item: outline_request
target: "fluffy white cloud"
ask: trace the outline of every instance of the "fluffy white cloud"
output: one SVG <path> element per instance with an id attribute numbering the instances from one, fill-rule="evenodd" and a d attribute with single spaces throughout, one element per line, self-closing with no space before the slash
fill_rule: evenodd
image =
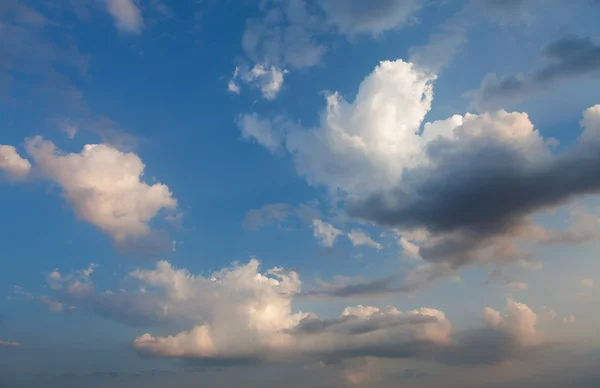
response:
<path id="1" fill-rule="evenodd" d="M 344 233 L 340 230 L 336 229 L 333 225 L 327 223 L 319 219 L 315 219 L 312 223 L 313 227 L 313 233 L 314 237 L 318 240 L 321 245 L 331 248 L 334 244 L 337 237 Z"/>
<path id="2" fill-rule="evenodd" d="M 533 345 L 539 342 L 540 339 L 535 327 L 537 319 L 537 316 L 527 305 L 509 300 L 504 314 L 488 307 L 484 308 L 484 320 L 489 327 L 507 335 L 514 339 L 523 345 Z"/>
<path id="3" fill-rule="evenodd" d="M 444 312 L 425 307 L 403 312 L 392 306 L 379 307 L 359 305 L 346 307 L 338 317 L 321 318 L 314 314 L 291 310 L 293 301 L 301 296 L 301 283 L 297 273 L 276 267 L 261 273 L 257 259 L 243 264 L 238 263 L 205 276 L 192 274 L 187 269 L 179 269 L 164 261 L 159 261 L 153 269 L 136 269 L 119 283 L 131 287 L 117 292 L 96 290 L 92 277 L 96 265 L 67 274 L 54 270 L 45 277 L 53 296 L 41 297 L 84 311 L 91 311 L 133 326 L 153 326 L 167 322 L 188 326 L 192 329 L 167 336 L 157 336 L 147 332 L 134 339 L 133 346 L 139 353 L 159 356 L 191 358 L 232 363 L 249 361 L 294 362 L 337 361 L 359 357 L 423 358 L 444 363 L 496 363 L 511 359 L 520 348 L 537 345 L 538 334 L 535 329 L 536 315 L 525 305 L 510 301 L 505 314 L 488 308 L 484 312 L 486 328 L 456 333 Z M 484 348 L 486 357 L 480 360 Z"/>
<path id="4" fill-rule="evenodd" d="M 280 268 L 273 268 L 264 275 L 258 272 L 259 262 L 253 259 L 247 265 L 239 265 L 219 271 L 208 278 L 193 276 L 184 270 L 176 270 L 165 262 L 159 262 L 156 269 L 151 271 L 143 270 L 135 271 L 132 275 L 148 286 L 161 288 L 167 294 L 170 300 L 191 305 L 203 315 L 206 322 L 195 326 L 192 330 L 180 333 L 175 336 L 157 337 L 146 334 L 135 339 L 134 347 L 140 351 L 158 355 L 212 358 L 232 358 L 254 357 L 259 353 L 273 347 L 281 346 L 286 337 L 280 330 L 294 326 L 304 315 L 291 313 L 291 296 L 300 290 L 300 282 L 295 272 L 287 272 Z"/>
<path id="5" fill-rule="evenodd" d="M 246 265 L 239 265 L 214 273 L 208 278 L 190 275 L 187 271 L 174 269 L 167 262 L 160 262 L 155 270 L 140 270 L 133 272 L 133 276 L 149 287 L 157 287 L 163 290 L 171 301 L 186 302 L 195 309 L 202 311 L 205 322 L 188 331 L 181 332 L 173 336 L 155 337 L 148 333 L 135 338 L 134 347 L 140 352 L 163 356 L 215 359 L 246 359 L 265 358 L 276 362 L 282 357 L 302 357 L 309 355 L 360 352 L 383 343 L 390 349 L 399 346 L 409 346 L 416 341 L 422 343 L 447 344 L 452 326 L 441 311 L 424 308 L 418 310 L 402 312 L 391 306 L 382 308 L 359 306 L 346 308 L 339 318 L 331 320 L 322 320 L 314 314 L 292 313 L 291 306 L 292 297 L 300 291 L 300 282 L 296 273 L 277 268 L 268 271 L 264 275 L 258 272 L 258 261 L 252 260 Z"/>
<path id="6" fill-rule="evenodd" d="M 455 269 L 475 263 L 527 263 L 528 255 L 516 242 L 523 241 L 539 243 L 579 244 L 597 238 L 597 223 L 584 222 L 564 230 L 547 230 L 533 223 L 531 216 L 539 210 L 558 205 L 583 194 L 600 192 L 598 175 L 600 138 L 600 107 L 594 106 L 584 111 L 583 131 L 577 142 L 567 150 L 557 153 L 552 149 L 553 139 L 544 139 L 525 113 L 497 111 L 477 115 L 468 113 L 425 124 L 424 119 L 431 106 L 436 75 L 413 64 L 398 60 L 381 62 L 361 83 L 354 101 L 348 103 L 336 93 L 329 96 L 319 125 L 310 129 L 289 125 L 289 121 L 262 119 L 262 129 L 283 137 L 283 145 L 293 158 L 298 174 L 306 178 L 309 184 L 327 187 L 337 203 L 345 203 L 347 212 L 351 217 L 393 228 L 426 230 L 429 234 L 427 241 L 419 242 L 400 235 L 399 243 L 409 256 L 418 256 L 432 263 L 446 263 Z M 577 168 L 583 172 L 574 177 L 569 172 Z"/>
<path id="7" fill-rule="evenodd" d="M 143 27 L 143 20 L 141 12 L 139 8 L 134 0 L 106 0 L 107 10 L 114 19 L 116 28 L 122 32 L 140 34 Z"/>
<path id="8" fill-rule="evenodd" d="M 273 65 L 262 64 L 260 63 L 254 65 L 250 70 L 245 67 L 236 67 L 232 77 L 228 84 L 228 91 L 236 94 L 240 94 L 240 88 L 236 81 L 240 80 L 254 88 L 259 89 L 264 98 L 268 100 L 274 100 L 284 84 L 284 76 L 288 71 L 280 69 Z"/>
<path id="9" fill-rule="evenodd" d="M 17 152 L 15 147 L 7 145 L 0 145 L 0 172 L 2 169 L 6 173 L 9 178 L 16 179 L 21 179 L 28 175 L 31 169 L 31 165 L 29 161 L 21 157 Z"/>
<path id="10" fill-rule="evenodd" d="M 369 234 L 362 230 L 358 229 L 353 229 L 350 233 L 346 234 L 354 246 L 366 245 L 378 249 L 376 250 L 380 250 L 383 248 L 380 243 L 373 240 Z"/>
<path id="11" fill-rule="evenodd" d="M 411 64 L 400 60 L 383 62 L 361 83 L 355 100 L 349 104 L 337 92 L 327 97 L 327 109 L 322 115 L 320 127 L 310 130 L 292 130 L 287 134 L 286 145 L 293 156 L 297 170 L 312 184 L 324 185 L 334 191 L 340 189 L 350 193 L 361 193 L 392 187 L 400 181 L 405 169 L 417 166 L 425 161 L 423 143 L 419 136 L 420 126 L 431 105 L 432 97 L 432 85 L 435 75 L 417 69 Z"/>
<path id="12" fill-rule="evenodd" d="M 124 153 L 110 146 L 102 144 L 91 144 L 84 146 L 82 152 L 65 154 L 58 151 L 53 143 L 38 136 L 26 141 L 27 152 L 35 162 L 40 171 L 62 188 L 64 196 L 73 207 L 77 216 L 93 224 L 110 235 L 119 243 L 123 243 L 130 238 L 136 238 L 146 235 L 150 232 L 149 223 L 162 208 L 176 210 L 177 203 L 166 185 L 158 183 L 150 185 L 141 180 L 145 166 L 139 157 L 133 153 Z"/>

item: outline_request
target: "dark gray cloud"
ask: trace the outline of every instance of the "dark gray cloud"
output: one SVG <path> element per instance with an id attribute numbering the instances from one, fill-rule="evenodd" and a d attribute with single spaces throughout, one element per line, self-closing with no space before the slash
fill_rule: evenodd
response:
<path id="1" fill-rule="evenodd" d="M 502 108 L 513 103 L 517 103 L 532 95 L 546 90 L 562 81 L 600 76 L 600 45 L 589 37 L 581 37 L 573 35 L 566 35 L 545 46 L 541 52 L 542 58 L 547 62 L 544 66 L 529 73 L 505 76 L 501 78 L 494 74 L 487 74 L 482 82 L 480 89 L 472 93 L 473 97 L 473 104 L 479 111 L 484 111 Z"/>
<path id="2" fill-rule="evenodd" d="M 379 192 L 365 199 L 355 199 L 348 202 L 348 211 L 351 216 L 383 225 L 405 229 L 426 228 L 432 235 L 420 248 L 421 258 L 433 263 L 447 263 L 454 269 L 476 262 L 509 262 L 527 258 L 513 245 L 513 239 L 521 238 L 546 243 L 580 243 L 596 237 L 596 224 L 580 230 L 548 231 L 532 224 L 528 217 L 537 211 L 562 204 L 586 194 L 600 193 L 600 142 L 593 135 L 600 124 L 589 122 L 586 138 L 557 156 L 534 149 L 526 149 L 526 143 L 517 146 L 482 136 L 456 141 L 439 138 L 430 145 L 427 151 L 434 167 L 415 170 L 405 180 L 411 184 L 388 192 Z M 497 117 L 506 116 L 500 120 L 508 124 L 517 117 L 500 112 Z M 471 122 L 462 126 L 475 125 L 478 129 L 479 123 Z M 484 132 L 490 128 L 480 127 Z"/>

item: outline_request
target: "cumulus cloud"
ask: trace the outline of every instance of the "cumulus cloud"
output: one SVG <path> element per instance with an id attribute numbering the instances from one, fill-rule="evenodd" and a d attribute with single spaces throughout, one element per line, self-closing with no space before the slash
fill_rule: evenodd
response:
<path id="1" fill-rule="evenodd" d="M 378 35 L 386 31 L 400 28 L 414 21 L 414 14 L 422 8 L 422 2 L 417 0 L 398 1 L 396 0 L 387 0 L 372 2 L 367 2 L 359 0 L 320 0 L 319 4 L 325 12 L 327 21 L 335 26 L 340 33 L 352 37 L 362 34 Z"/>
<path id="2" fill-rule="evenodd" d="M 263 97 L 268 100 L 274 100 L 283 86 L 284 80 L 284 76 L 288 71 L 280 69 L 273 65 L 263 64 L 260 63 L 255 65 L 250 69 L 244 66 L 236 68 L 228 84 L 228 91 L 236 94 L 240 94 L 240 88 L 238 84 L 238 80 L 256 89 L 260 90 Z"/>
<path id="3" fill-rule="evenodd" d="M 286 147 L 293 156 L 297 171 L 312 184 L 327 186 L 331 191 L 341 190 L 353 194 L 359 194 L 379 188 L 386 188 L 397 184 L 406 168 L 417 165 L 424 159 L 418 134 L 423 119 L 431 106 L 434 75 L 415 68 L 412 64 L 401 61 L 384 61 L 360 85 L 355 101 L 348 103 L 336 92 L 327 97 L 327 109 L 322 115 L 320 127 L 309 130 L 290 130 L 286 137 Z"/>
<path id="4" fill-rule="evenodd" d="M 328 363 L 337 363 L 344 360 L 365 357 L 400 358 L 420 358 L 445 363 L 487 364 L 501 363 L 516 357 L 518 352 L 538 346 L 540 338 L 535 328 L 536 315 L 528 306 L 510 301 L 505 314 L 488 308 L 484 312 L 485 327 L 457 333 L 443 312 L 429 308 L 401 311 L 392 306 L 379 307 L 358 305 L 347 307 L 338 318 L 323 319 L 312 313 L 291 313 L 288 302 L 280 303 L 271 300 L 272 306 L 266 321 L 261 318 L 261 310 L 258 306 L 248 310 L 235 306 L 237 319 L 221 323 L 209 321 L 173 336 L 155 337 L 148 333 L 134 339 L 134 347 L 141 353 L 159 356 L 242 362 L 263 361 L 272 362 L 324 360 Z M 279 287 L 278 283 L 270 283 L 267 287 Z M 284 309 L 285 313 L 274 310 L 280 307 Z M 238 335 L 238 329 L 247 335 Z"/>
<path id="5" fill-rule="evenodd" d="M 600 75 L 600 44 L 587 37 L 581 37 L 573 35 L 566 35 L 556 40 L 551 42 L 542 49 L 542 57 L 546 60 L 547 64 L 531 72 L 501 77 L 494 74 L 487 74 L 483 79 L 480 89 L 471 93 L 473 97 L 473 106 L 480 111 L 487 111 L 502 108 L 522 101 L 528 97 L 546 90 L 564 81 L 589 77 L 596 77 Z"/>
<path id="6" fill-rule="evenodd" d="M 364 245 L 370 246 L 379 250 L 383 248 L 381 244 L 375 241 L 371 238 L 369 234 L 362 230 L 358 229 L 353 229 L 347 235 L 354 247 Z"/>
<path id="7" fill-rule="evenodd" d="M 26 159 L 21 157 L 13 146 L 5 145 L 0 145 L 0 171 L 4 171 L 6 175 L 9 179 L 21 179 L 27 176 L 31 169 L 31 163 Z"/>
<path id="8" fill-rule="evenodd" d="M 439 137 L 428 146 L 426 152 L 432 165 L 414 170 L 423 177 L 394 189 L 373 194 L 367 198 L 349 201 L 349 211 L 351 215 L 394 227 L 425 228 L 433 235 L 419 250 L 421 257 L 432 262 L 448 262 L 457 267 L 476 262 L 516 262 L 526 257 L 514 244 L 515 240 L 536 241 L 542 243 L 580 243 L 595 237 L 597 226 L 584 230 L 575 229 L 548 231 L 532 223 L 528 217 L 538 210 L 561 204 L 579 195 L 597 192 L 600 183 L 593 179 L 600 164 L 596 159 L 597 135 L 600 122 L 598 114 L 600 106 L 595 106 L 584 112 L 584 131 L 576 145 L 559 155 L 552 154 L 546 143 L 524 114 L 500 111 L 479 116 L 465 115 L 462 124 L 453 130 L 453 138 Z M 582 174 L 574 177 L 569 173 L 575 169 Z"/>
<path id="9" fill-rule="evenodd" d="M 312 223 L 313 227 L 313 235 L 319 242 L 322 245 L 329 248 L 332 248 L 338 236 L 342 235 L 344 233 L 342 231 L 335 228 L 334 226 L 319 219 L 315 219 Z"/>
<path id="10" fill-rule="evenodd" d="M 537 316 L 527 305 L 509 300 L 507 306 L 506 312 L 503 314 L 487 306 L 484 310 L 484 319 L 488 326 L 513 338 L 517 341 L 524 344 L 536 343 L 538 339 L 535 326 L 537 320 Z"/>
<path id="11" fill-rule="evenodd" d="M 21 345 L 20 343 L 16 342 L 11 342 L 0 340 L 0 346 L 11 347 L 20 347 Z"/>
<path id="12" fill-rule="evenodd" d="M 189 270 L 176 268 L 166 261 L 159 261 L 153 269 L 134 269 L 120 283 L 124 288 L 117 292 L 97 290 L 92 278 L 96 268 L 93 264 L 84 269 L 65 274 L 57 269 L 46 275 L 46 282 L 53 293 L 49 298 L 85 311 L 90 311 L 129 325 L 151 327 L 163 324 L 190 325 L 191 329 L 167 336 L 159 336 L 146 333 L 134 338 L 133 347 L 141 354 L 168 357 L 194 358 L 208 362 L 243 363 L 256 362 L 317 362 L 335 363 L 360 357 L 419 358 L 445 363 L 498 363 L 514 357 L 516 351 L 536 346 L 540 339 L 535 327 L 536 315 L 526 305 L 510 301 L 504 314 L 489 308 L 484 309 L 484 327 L 457 333 L 443 311 L 425 307 L 402 311 L 393 306 L 352 305 L 347 307 L 336 317 L 322 318 L 313 313 L 292 310 L 292 302 L 302 295 L 300 278 L 296 272 L 277 267 L 261 272 L 256 258 L 244 263 L 237 263 L 205 276 L 192 274 Z M 475 356 L 484 352 L 486 357 L 480 359 Z"/>
<path id="13" fill-rule="evenodd" d="M 114 20 L 116 29 L 117 28 L 120 32 L 137 34 L 141 33 L 143 26 L 143 20 L 141 11 L 134 0 L 106 0 L 106 4 L 107 10 Z"/>
<path id="14" fill-rule="evenodd" d="M 344 201 L 351 217 L 404 231 L 425 230 L 429 237 L 421 242 L 401 236 L 399 242 L 408 255 L 419 257 L 433 264 L 445 264 L 455 269 L 475 263 L 530 265 L 531 256 L 519 247 L 518 242 L 578 244 L 598 237 L 597 223 L 584 211 L 574 212 L 567 229 L 547 230 L 530 220 L 536 212 L 561 205 L 582 195 L 597 193 L 600 189 L 599 173 L 600 163 L 600 104 L 587 109 L 581 122 L 583 130 L 575 143 L 558 154 L 552 148 L 552 139 L 544 139 L 525 113 L 497 111 L 477 115 L 468 113 L 429 123 L 423 121 L 431 106 L 436 75 L 413 64 L 398 60 L 382 62 L 361 84 L 353 102 L 347 102 L 336 93 L 327 97 L 327 107 L 317 128 L 270 126 L 283 136 L 283 145 L 293 158 L 297 172 L 312 185 L 326 187 L 335 199 Z"/>
<path id="15" fill-rule="evenodd" d="M 118 244 L 125 244 L 128 240 L 148 236 L 151 230 L 148 224 L 161 209 L 176 210 L 177 203 L 166 185 L 160 183 L 148 184 L 141 180 L 145 166 L 139 157 L 133 153 L 125 153 L 105 144 L 87 144 L 80 153 L 60 153 L 53 143 L 38 136 L 26 140 L 26 149 L 39 170 L 48 178 L 61 187 L 63 196 L 73 207 L 77 216 L 93 224 L 114 238 Z"/>

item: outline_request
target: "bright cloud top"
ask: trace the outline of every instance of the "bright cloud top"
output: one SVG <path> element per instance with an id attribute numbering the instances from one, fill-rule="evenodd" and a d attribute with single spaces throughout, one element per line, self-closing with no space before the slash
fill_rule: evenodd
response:
<path id="1" fill-rule="evenodd" d="M 127 239 L 140 237 L 149 233 L 150 229 L 148 224 L 162 208 L 176 210 L 177 203 L 166 185 L 159 183 L 149 185 L 141 180 L 145 166 L 139 157 L 133 153 L 125 153 L 105 144 L 87 144 L 80 153 L 65 154 L 58 151 L 53 143 L 38 136 L 27 140 L 26 145 L 27 151 L 39 170 L 62 188 L 64 196 L 73 207 L 77 216 L 95 225 L 121 243 Z"/>

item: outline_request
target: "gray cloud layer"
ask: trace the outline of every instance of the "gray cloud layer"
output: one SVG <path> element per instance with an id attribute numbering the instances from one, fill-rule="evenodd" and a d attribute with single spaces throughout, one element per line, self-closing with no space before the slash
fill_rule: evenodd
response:
<path id="1" fill-rule="evenodd" d="M 509 104 L 518 102 L 529 96 L 545 90 L 562 81 L 600 75 L 600 45 L 589 37 L 580 37 L 573 35 L 566 35 L 556 40 L 551 42 L 541 50 L 542 57 L 547 61 L 546 65 L 539 68 L 529 73 L 506 76 L 501 78 L 494 74 L 488 74 L 483 80 L 480 89 L 473 93 L 474 97 L 473 105 L 480 111 L 484 111 L 502 108 Z"/>

